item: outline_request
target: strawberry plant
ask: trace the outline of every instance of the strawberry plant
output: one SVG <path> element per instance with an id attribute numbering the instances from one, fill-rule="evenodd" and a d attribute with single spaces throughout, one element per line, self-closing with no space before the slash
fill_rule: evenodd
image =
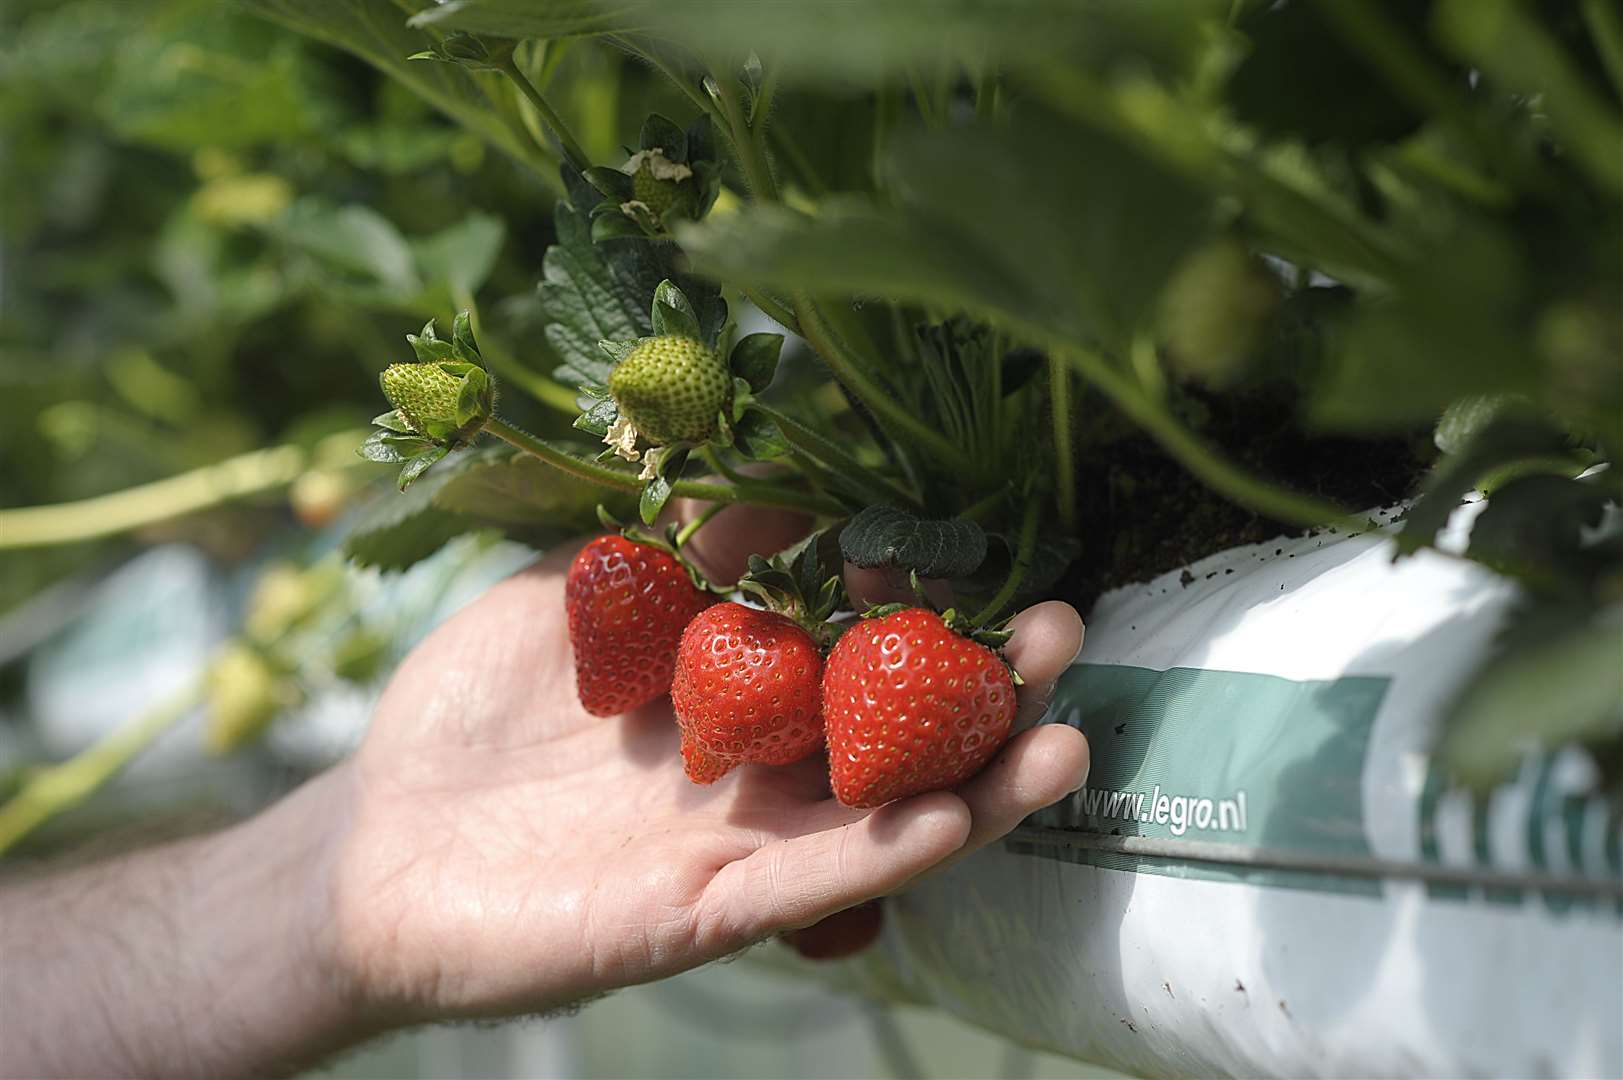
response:
<path id="1" fill-rule="evenodd" d="M 1612 688 L 1616 674 L 1582 657 L 1616 652 L 1623 547 L 1591 534 L 1620 481 L 1600 464 L 1623 437 L 1623 368 L 1616 297 L 1623 291 L 1622 28 L 1605 4 L 1558 11 L 1505 0 L 1340 4 L 955 4 L 930 14 L 930 33 L 915 33 L 915 5 L 548 5 L 517 0 L 468 0 L 455 4 L 254 0 L 265 13 L 359 50 L 350 20 L 386 16 L 436 65 L 519 107 L 558 166 L 555 241 L 544 256 L 536 318 L 559 380 L 582 392 L 576 426 L 610 447 L 529 435 L 492 414 L 484 430 L 567 474 L 638 498 L 649 522 L 673 494 L 796 508 L 839 524 L 844 557 L 861 566 L 943 580 L 983 628 L 1027 599 L 1052 594 L 1079 600 L 1225 546 L 1295 528 L 1370 529 L 1361 511 L 1420 493 L 1399 534 L 1399 556 L 1427 547 L 1462 494 L 1486 486 L 1494 497 L 1465 555 L 1525 583 L 1522 613 L 1495 660 L 1456 706 L 1443 745 L 1463 777 L 1486 783 L 1546 732 L 1590 742 L 1616 778 L 1623 746 L 1610 693 L 1562 695 L 1573 711 L 1562 719 L 1506 716 L 1493 695 L 1559 678 Z M 544 83 L 562 49 L 605 49 L 668 81 L 671 106 L 642 123 L 635 150 L 588 160 Z M 744 312 L 796 337 L 778 372 L 779 336 L 733 336 Z M 852 661 L 842 643 L 829 663 L 836 684 Z M 459 444 L 448 430 L 428 453 Z"/>
<path id="2" fill-rule="evenodd" d="M 1490 495 L 1462 556 L 1519 583 L 1517 614 L 1476 679 L 1450 707 L 1440 749 L 1458 777 L 1483 787 L 1514 768 L 1528 745 L 1582 742 L 1614 790 L 1623 790 L 1616 656 L 1623 650 L 1623 537 L 1606 527 L 1623 486 L 1612 464 L 1623 430 L 1623 19 L 1605 2 L 1152 0 L 726 4 L 680 0 L 556 4 L 534 0 L 243 0 L 244 7 L 365 60 L 523 177 L 488 200 L 442 183 L 434 206 L 397 196 L 402 213 L 435 214 L 437 233 L 389 244 L 365 208 L 307 205 L 277 226 L 287 247 L 336 267 L 326 285 L 353 305 L 388 303 L 400 329 L 451 316 L 449 340 L 428 325 L 377 366 L 388 405 L 361 452 L 394 467 L 404 494 L 376 505 L 345 542 L 355 563 L 399 570 L 465 532 L 497 533 L 541 547 L 593 526 L 598 505 L 653 529 L 677 498 L 801 511 L 828 557 L 951 592 L 960 627 L 918 610 L 879 617 L 835 644 L 825 620 L 840 599 L 791 559 L 763 563 L 747 585 L 827 655 L 824 692 L 883 664 L 869 628 L 900 620 L 946 662 L 973 661 L 975 698 L 961 703 L 994 748 L 1011 699 L 993 654 L 975 643 L 1021 604 L 1052 595 L 1079 603 L 1221 549 L 1297 530 L 1369 531 L 1369 510 L 1406 503 L 1396 557 L 1434 549 L 1451 512 L 1473 491 Z M 683 595 L 659 616 L 632 697 L 679 677 L 674 644 L 703 593 L 652 549 L 600 540 Z M 612 629 L 583 590 L 577 644 Z M 852 775 L 842 783 L 853 801 L 911 787 Z M 857 731 L 823 700 L 836 760 Z M 775 620 L 753 615 L 750 635 L 793 637 Z M 961 775 L 930 748 L 929 783 Z M 601 652 L 611 668 L 634 668 L 623 642 Z M 507 271 L 487 286 L 494 234 Z M 718 604 L 705 619 L 743 618 Z"/>

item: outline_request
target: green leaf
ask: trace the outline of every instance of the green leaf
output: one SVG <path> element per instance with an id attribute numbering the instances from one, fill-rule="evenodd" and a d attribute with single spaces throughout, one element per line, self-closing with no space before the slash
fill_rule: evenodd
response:
<path id="1" fill-rule="evenodd" d="M 449 453 L 449 446 L 435 445 L 421 451 L 408 460 L 398 475 L 397 482 L 399 490 L 403 493 L 425 473 Z"/>
<path id="2" fill-rule="evenodd" d="M 1181 69 L 1190 64 L 1230 6 L 1228 0 L 979 0 L 864 0 L 860 3 L 716 3 L 712 0 L 661 0 L 657 3 L 616 3 L 623 17 L 704 55 L 745 55 L 755 50 L 791 80 L 846 86 L 853 82 L 870 85 L 921 70 L 934 72 L 950 58 L 970 57 L 987 66 L 1042 72 L 1063 64 L 1092 63 L 1108 67 L 1134 62 Z M 517 7 L 523 0 L 476 0 L 481 5 L 497 3 Z"/>
<path id="3" fill-rule="evenodd" d="M 1537 474 L 1518 477 L 1496 488 L 1472 526 L 1467 556 L 1501 573 L 1522 577 L 1524 584 L 1545 592 L 1573 592 L 1582 597 L 1591 593 L 1588 563 L 1605 561 L 1605 553 L 1585 546 L 1585 535 L 1600 525 L 1609 497 L 1599 484 L 1566 476 Z"/>
<path id="4" fill-rule="evenodd" d="M 729 366 L 732 373 L 744 379 L 753 393 L 761 393 L 769 386 L 775 375 L 784 338 L 783 334 L 759 332 L 744 336 L 735 344 L 729 358 Z"/>
<path id="5" fill-rule="evenodd" d="M 419 274 L 426 281 L 445 285 L 453 297 L 475 294 L 489 277 L 505 238 L 505 227 L 501 219 L 491 215 L 474 212 L 458 223 L 426 237 L 413 239 L 411 244 Z"/>
<path id="6" fill-rule="evenodd" d="M 604 166 L 593 166 L 583 171 L 583 176 L 588 182 L 614 204 L 628 201 L 634 198 L 634 188 L 632 178 L 620 170 Z"/>
<path id="7" fill-rule="evenodd" d="M 605 436 L 619 414 L 617 405 L 611 396 L 595 400 L 573 423 L 574 427 L 600 437 Z"/>
<path id="8" fill-rule="evenodd" d="M 384 429 L 372 432 L 357 449 L 358 455 L 366 460 L 389 464 L 403 463 L 431 445 L 416 434 L 400 434 L 390 430 Z"/>
<path id="9" fill-rule="evenodd" d="M 473 334 L 471 314 L 466 310 L 458 312 L 453 322 L 452 344 L 459 360 L 483 368 L 483 359 Z"/>
<path id="10" fill-rule="evenodd" d="M 600 341 L 624 341 L 648 335 L 653 330 L 647 315 L 647 300 L 615 276 L 601 251 L 592 244 L 585 216 L 560 203 L 555 216 L 559 242 L 549 247 L 544 258 L 540 300 L 546 320 L 545 337 L 562 362 L 554 375 L 565 384 L 605 383 L 613 364 L 605 359 L 597 346 Z"/>
<path id="11" fill-rule="evenodd" d="M 1480 791 L 1510 775 L 1527 752 L 1553 749 L 1571 741 L 1597 742 L 1623 735 L 1623 664 L 1623 610 L 1615 606 L 1592 621 L 1574 623 L 1569 616 L 1540 620 L 1548 626 L 1532 641 L 1518 641 L 1484 665 L 1462 693 L 1447 716 L 1438 749 L 1442 761 L 1460 781 Z"/>
<path id="12" fill-rule="evenodd" d="M 412 27 L 461 30 L 520 39 L 530 37 L 546 39 L 609 33 L 641 26 L 641 12 L 650 0 L 545 0 L 544 4 L 531 0 L 449 0 L 420 11 L 409 20 Z"/>
<path id="13" fill-rule="evenodd" d="M 486 414 L 486 397 L 489 378 L 481 368 L 473 368 L 464 375 L 459 390 L 456 405 L 456 417 L 458 425 L 466 425 L 476 418 L 483 418 Z"/>
<path id="14" fill-rule="evenodd" d="M 456 352 L 452 342 L 439 340 L 436 334 L 434 320 L 430 319 L 425 325 L 420 333 L 415 335 L 407 334 L 407 341 L 411 346 L 419 363 L 440 363 L 456 360 Z"/>
<path id="15" fill-rule="evenodd" d="M 790 445 L 774 420 L 755 409 L 748 409 L 733 425 L 733 449 L 746 459 L 756 461 L 769 461 L 782 459 L 789 453 Z"/>
<path id="16" fill-rule="evenodd" d="M 1476 487 L 1490 471 L 1519 460 L 1559 454 L 1566 448 L 1567 438 L 1547 423 L 1519 412 L 1498 415 L 1461 451 L 1442 462 L 1428 479 L 1420 497 L 1408 512 L 1396 540 L 1395 559 L 1431 545 L 1463 498 Z"/>
<path id="17" fill-rule="evenodd" d="M 1527 362 L 1532 350 L 1522 313 L 1529 284 L 1514 237 L 1499 227 L 1480 224 L 1451 231 L 1394 276 L 1389 294 L 1362 301 L 1332 326 L 1328 344 L 1329 370 L 1313 389 L 1308 418 L 1317 425 L 1348 430 L 1404 430 L 1433 421 L 1450 403 L 1472 395 L 1535 395 L 1538 390 L 1535 367 Z"/>
<path id="18" fill-rule="evenodd" d="M 396 433 L 412 433 L 412 428 L 399 411 L 395 409 L 375 417 L 371 422 L 375 426 L 381 427 Z"/>
<path id="19" fill-rule="evenodd" d="M 613 240 L 633 240 L 644 239 L 647 234 L 642 226 L 615 207 L 604 205 L 594 210 L 590 233 L 592 241 L 597 244 Z"/>
<path id="20" fill-rule="evenodd" d="M 675 335 L 697 340 L 704 340 L 692 305 L 682 291 L 667 279 L 660 282 L 655 291 L 651 313 L 651 320 L 655 335 Z"/>
<path id="21" fill-rule="evenodd" d="M 370 302 L 393 306 L 415 298 L 423 288 L 411 247 L 389 221 L 365 205 L 334 206 L 313 196 L 296 201 L 277 223 L 276 232 L 284 242 L 314 259 L 328 285 Z"/>
<path id="22" fill-rule="evenodd" d="M 670 119 L 656 113 L 649 115 L 642 126 L 639 136 L 639 150 L 661 149 L 665 157 L 673 162 L 684 163 L 689 159 L 686 133 Z"/>
<path id="23" fill-rule="evenodd" d="M 447 482 L 455 471 L 460 459 L 445 463 L 444 474 L 433 472 L 403 493 L 380 497 L 367 511 L 360 522 L 344 541 L 343 550 L 347 558 L 360 565 L 385 570 L 402 570 L 431 555 L 451 539 L 473 528 L 473 523 L 464 516 L 433 506 L 433 497 L 439 486 Z"/>
<path id="24" fill-rule="evenodd" d="M 1517 405 L 1525 407 L 1527 403 L 1516 399 L 1491 395 L 1473 395 L 1453 401 L 1445 410 L 1434 433 L 1434 445 L 1447 455 L 1459 453 L 1497 416 L 1506 408 Z"/>
<path id="25" fill-rule="evenodd" d="M 728 280 L 814 294 L 875 295 L 970 312 L 1017 331 L 1038 328 L 1054 336 L 1121 346 L 1147 321 L 1161 287 L 1186 250 L 1209 231 L 1210 199 L 1187 182 L 1125 144 L 1044 114 L 1031 114 L 1009 127 L 982 126 L 900 134 L 891 141 L 883 169 L 899 205 L 885 206 L 849 197 L 826 200 L 813 217 L 775 206 L 757 206 L 700 224 L 676 226 L 676 236 L 700 271 Z"/>
<path id="26" fill-rule="evenodd" d="M 629 514 L 632 501 L 629 493 L 613 492 L 560 471 L 527 454 L 497 446 L 483 452 L 438 488 L 433 500 L 436 507 L 462 515 L 479 526 L 499 529 L 512 538 L 540 547 L 572 535 L 597 531 L 597 507 L 601 501 L 615 515 Z"/>
<path id="27" fill-rule="evenodd" d="M 674 447 L 669 449 L 659 448 L 649 453 L 659 455 L 655 477 L 644 484 L 639 501 L 639 513 L 644 525 L 652 525 L 672 494 L 672 480 L 680 475 L 681 470 L 687 459 L 689 451 L 684 447 Z"/>
<path id="28" fill-rule="evenodd" d="M 238 0 L 247 9 L 354 54 L 395 79 L 467 130 L 474 132 L 515 159 L 531 167 L 549 185 L 556 174 L 551 156 L 537 148 L 527 131 L 508 114 L 490 107 L 490 100 L 477 76 L 458 65 L 410 61 L 410 55 L 435 48 L 435 37 L 407 26 L 397 0 Z"/>
<path id="29" fill-rule="evenodd" d="M 840 536 L 841 549 L 846 560 L 864 568 L 894 568 L 918 573 L 923 578 L 955 578 L 970 575 L 985 558 L 987 547 L 986 537 L 978 523 L 962 518 L 939 520 L 923 519 L 899 508 L 884 506 L 869 506 L 859 513 L 846 525 Z"/>

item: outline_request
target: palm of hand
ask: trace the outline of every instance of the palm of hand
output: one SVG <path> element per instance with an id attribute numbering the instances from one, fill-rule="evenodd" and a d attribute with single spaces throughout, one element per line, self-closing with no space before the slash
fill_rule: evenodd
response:
<path id="1" fill-rule="evenodd" d="M 563 584 L 572 549 L 498 586 L 433 634 L 402 666 L 378 707 L 371 733 L 354 763 L 350 821 L 336 879 L 339 946 L 370 996 L 394 1009 L 433 1015 L 510 1013 L 552 1007 L 592 993 L 674 974 L 898 887 L 951 855 L 986 842 L 1080 783 L 1086 764 L 1085 743 L 1069 728 L 1040 729 L 1017 737 L 985 772 L 956 794 L 934 792 L 872 811 L 846 809 L 829 798 L 825 763 L 818 756 L 789 768 L 746 767 L 703 789 L 682 776 L 676 724 L 666 699 L 609 721 L 588 715 L 575 699 L 571 650 L 564 627 Z M 1059 658 L 1036 656 L 1031 666 L 1058 671 L 1076 649 Z"/>

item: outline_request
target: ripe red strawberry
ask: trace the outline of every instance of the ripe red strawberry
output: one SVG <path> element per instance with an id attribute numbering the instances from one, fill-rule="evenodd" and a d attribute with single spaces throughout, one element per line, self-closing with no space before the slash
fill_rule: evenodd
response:
<path id="1" fill-rule="evenodd" d="M 668 552 L 615 535 L 606 535 L 587 544 L 574 560 L 565 583 L 569 636 L 574 650 L 578 697 L 588 712 L 600 716 L 614 715 L 653 701 L 670 690 L 677 645 L 688 622 L 714 599 L 695 585 L 683 563 Z"/>
<path id="2" fill-rule="evenodd" d="M 1010 671 L 994 651 L 948 628 L 941 616 L 922 608 L 910 608 L 854 625 L 841 638 L 828 659 L 822 686 L 833 793 L 840 802 L 851 807 L 876 807 L 896 799 L 956 785 L 978 771 L 1006 739 L 1017 705 Z"/>
<path id="3" fill-rule="evenodd" d="M 682 733 L 682 750 L 687 776 L 696 783 L 710 784 L 741 763 L 786 765 L 814 752 L 822 740 L 819 682 L 823 661 L 813 636 L 787 616 L 726 601 L 701 612 L 686 627 L 678 649 L 671 698 Z"/>
<path id="4" fill-rule="evenodd" d="M 838 912 L 804 928 L 785 932 L 780 935 L 783 941 L 803 957 L 810 960 L 824 960 L 839 959 L 861 952 L 877 940 L 883 924 L 883 909 L 880 901 L 874 900 Z"/>

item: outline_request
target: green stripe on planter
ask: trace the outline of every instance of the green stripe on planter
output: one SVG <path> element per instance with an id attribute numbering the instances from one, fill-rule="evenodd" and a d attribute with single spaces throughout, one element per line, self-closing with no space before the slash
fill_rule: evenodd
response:
<path id="1" fill-rule="evenodd" d="M 1390 682 L 1386 677 L 1352 676 L 1326 681 L 1297 681 L 1259 674 L 1188 668 L 1163 671 L 1120 665 L 1074 665 L 1060 681 L 1046 720 L 1078 726 L 1090 739 L 1094 767 L 1084 791 L 1032 818 L 1036 825 L 1114 835 L 1209 841 L 1267 850 L 1342 857 L 1371 855 L 1364 829 L 1362 779 L 1370 729 Z M 1380 882 L 1329 875 L 1205 864 L 1075 849 L 1062 852 L 1040 843 L 1016 839 L 1010 849 L 1118 869 L 1183 877 L 1253 881 L 1347 892 L 1379 893 Z"/>

